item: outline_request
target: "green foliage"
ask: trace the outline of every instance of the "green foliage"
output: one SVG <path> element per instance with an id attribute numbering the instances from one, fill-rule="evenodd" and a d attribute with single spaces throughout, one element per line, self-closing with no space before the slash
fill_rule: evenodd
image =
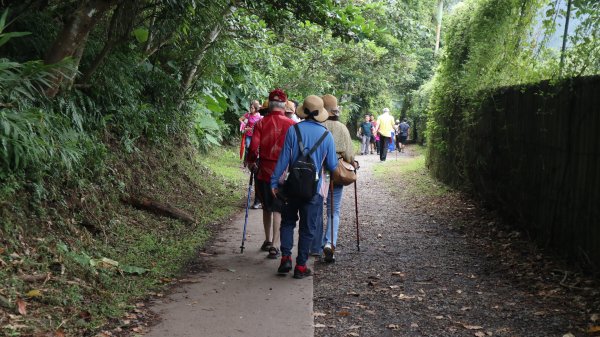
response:
<path id="1" fill-rule="evenodd" d="M 221 146 L 223 142 L 224 135 L 228 134 L 228 128 L 219 117 L 227 106 L 226 96 L 215 97 L 211 95 L 205 95 L 198 99 L 193 109 L 194 120 L 193 121 L 192 143 L 203 152 L 205 152 L 212 147 Z"/>
<path id="2" fill-rule="evenodd" d="M 429 164 L 435 174 L 446 181 L 459 185 L 467 184 L 465 155 L 477 150 L 469 142 L 470 126 L 477 124 L 476 115 L 482 101 L 492 92 L 501 87 L 536 82 L 548 79 L 555 81 L 565 76 L 575 76 L 600 73 L 598 59 L 600 26 L 599 22 L 600 6 L 597 1 L 573 1 L 573 15 L 579 24 L 570 38 L 570 47 L 566 50 L 564 66 L 560 64 L 560 50 L 549 43 L 550 37 L 557 32 L 559 18 L 567 15 L 560 1 L 550 2 L 542 0 L 529 1 L 511 0 L 469 0 L 456 6 L 446 25 L 445 36 L 446 43 L 435 78 L 424 90 L 430 91 L 428 127 L 429 153 Z"/>
<path id="3" fill-rule="evenodd" d="M 61 113 L 55 113 L 52 104 L 45 99 L 44 90 L 56 76 L 65 76 L 69 71 L 69 61 L 49 66 L 39 61 L 29 61 L 24 63 L 14 62 L 7 59 L 0 59 L 0 101 L 2 105 L 0 112 L 0 145 L 2 149 L 0 153 L 1 169 L 0 181 L 8 178 L 10 174 L 27 171 L 33 176 L 39 176 L 40 173 L 55 170 L 64 170 L 69 171 L 79 164 L 90 141 L 89 137 L 83 133 L 83 123 L 81 115 L 75 110 L 62 106 L 59 101 L 57 110 Z M 27 34 L 3 33 L 6 11 L 0 21 L 0 38 L 5 44 L 12 37 L 23 36 Z"/>

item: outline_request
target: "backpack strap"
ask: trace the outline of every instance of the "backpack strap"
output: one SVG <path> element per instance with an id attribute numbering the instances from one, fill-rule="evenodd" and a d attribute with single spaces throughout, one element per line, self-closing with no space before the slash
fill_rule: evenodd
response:
<path id="1" fill-rule="evenodd" d="M 306 156 L 306 153 L 304 145 L 302 141 L 302 139 L 298 125 L 299 124 L 294 124 L 293 126 L 297 137 L 297 141 L 299 146 L 299 148 L 302 153 L 302 154 Z"/>
<path id="2" fill-rule="evenodd" d="M 324 140 L 329 132 L 329 131 L 326 130 L 322 135 L 317 142 L 311 149 L 308 154 L 308 156 L 312 155 L 316 150 L 318 147 Z"/>

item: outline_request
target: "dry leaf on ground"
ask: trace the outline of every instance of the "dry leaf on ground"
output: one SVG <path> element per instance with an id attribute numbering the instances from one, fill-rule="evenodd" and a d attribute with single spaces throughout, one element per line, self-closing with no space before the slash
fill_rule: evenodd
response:
<path id="1" fill-rule="evenodd" d="M 592 326 L 588 329 L 588 333 L 593 333 L 600 332 L 600 326 Z"/>
<path id="2" fill-rule="evenodd" d="M 20 314 L 24 316 L 27 314 L 26 306 L 27 306 L 26 302 L 21 299 L 17 299 L 16 304 L 17 304 L 17 308 L 19 313 Z"/>
<path id="3" fill-rule="evenodd" d="M 400 325 L 396 324 L 390 324 L 386 327 L 389 329 L 394 330 L 398 330 L 400 329 Z"/>
<path id="4" fill-rule="evenodd" d="M 37 297 L 41 297 L 42 294 L 40 290 L 34 289 L 32 290 L 31 290 L 25 295 L 28 297 L 32 298 Z"/>
<path id="5" fill-rule="evenodd" d="M 472 330 L 479 330 L 484 328 L 481 326 L 475 325 L 461 324 L 465 329 Z"/>

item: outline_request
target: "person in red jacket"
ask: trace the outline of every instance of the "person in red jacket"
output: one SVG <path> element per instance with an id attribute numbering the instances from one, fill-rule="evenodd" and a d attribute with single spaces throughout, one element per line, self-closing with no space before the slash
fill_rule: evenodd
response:
<path id="1" fill-rule="evenodd" d="M 280 89 L 275 89 L 269 95 L 268 114 L 255 124 L 252 138 L 247 157 L 248 165 L 251 169 L 257 166 L 257 184 L 256 188 L 263 207 L 263 221 L 265 237 L 261 250 L 270 252 L 268 257 L 275 259 L 280 255 L 279 245 L 282 202 L 271 194 L 270 181 L 286 137 L 286 132 L 295 122 L 284 114 L 288 96 Z"/>

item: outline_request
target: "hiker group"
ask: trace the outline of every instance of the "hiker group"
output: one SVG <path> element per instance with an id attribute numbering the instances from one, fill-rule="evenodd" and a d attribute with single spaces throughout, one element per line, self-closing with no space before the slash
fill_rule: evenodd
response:
<path id="1" fill-rule="evenodd" d="M 299 225 L 298 252 L 293 274 L 294 278 L 303 278 L 312 274 L 307 264 L 310 255 L 322 256 L 325 262 L 334 262 L 340 218 L 340 209 L 344 186 L 355 183 L 357 166 L 351 137 L 347 127 L 339 121 L 340 111 L 336 97 L 332 95 L 317 96 L 313 95 L 307 96 L 301 104 L 288 100 L 286 93 L 279 88 L 269 93 L 268 100 L 261 107 L 257 100 L 251 104 L 250 111 L 240 118 L 244 139 L 242 143 L 244 163 L 251 171 L 248 195 L 248 206 L 250 202 L 250 189 L 254 182 L 256 194 L 253 208 L 262 207 L 265 238 L 260 250 L 268 251 L 268 258 L 282 258 L 277 273 L 286 274 L 292 270 L 292 252 L 295 225 Z M 323 233 L 323 214 L 324 200 L 327 200 L 327 224 Z M 241 248 L 243 253 L 248 212 L 246 208 L 246 220 Z M 387 138 L 385 126 L 375 131 Z"/>
<path id="2" fill-rule="evenodd" d="M 399 120 L 394 121 L 393 117 L 389 114 L 389 109 L 385 108 L 382 113 L 375 122 L 373 115 L 365 115 L 364 120 L 360 125 L 357 131 L 357 136 L 361 141 L 361 155 L 373 154 L 375 151 L 380 157 L 380 161 L 384 162 L 387 158 L 387 154 L 388 150 L 393 151 L 404 152 L 405 147 L 408 137 L 410 127 L 405 117 L 401 123 Z"/>

